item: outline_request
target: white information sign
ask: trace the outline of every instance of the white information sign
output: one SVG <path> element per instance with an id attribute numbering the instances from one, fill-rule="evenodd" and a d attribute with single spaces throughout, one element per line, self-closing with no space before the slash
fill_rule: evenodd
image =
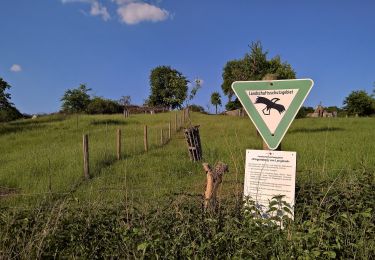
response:
<path id="1" fill-rule="evenodd" d="M 294 209 L 295 195 L 296 158 L 296 152 L 277 151 L 259 150 L 246 150 L 246 161 L 244 187 L 244 196 L 249 198 L 255 202 L 257 206 L 262 212 L 266 212 L 270 201 L 274 196 L 281 195 L 286 195 L 283 199 L 285 201 Z"/>

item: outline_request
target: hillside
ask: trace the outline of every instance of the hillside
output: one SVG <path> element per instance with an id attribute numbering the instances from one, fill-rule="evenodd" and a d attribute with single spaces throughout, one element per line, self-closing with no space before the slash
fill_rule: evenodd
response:
<path id="1" fill-rule="evenodd" d="M 213 164 L 219 160 L 229 164 L 229 173 L 225 175 L 220 192 L 221 208 L 217 214 L 207 215 L 201 211 L 202 196 L 205 184 L 205 176 L 201 164 L 190 162 L 182 132 L 174 132 L 175 112 L 152 115 L 135 115 L 125 119 L 121 115 L 107 116 L 68 116 L 58 115 L 31 120 L 22 120 L 0 125 L 0 203 L 2 211 L 0 226 L 5 232 L 1 234 L 0 257 L 24 257 L 30 254 L 37 256 L 67 256 L 90 257 L 90 252 L 95 251 L 95 256 L 148 257 L 171 257 L 174 249 L 181 256 L 216 257 L 253 257 L 268 258 L 273 255 L 323 257 L 341 256 L 345 258 L 355 255 L 365 258 L 374 252 L 374 201 L 373 196 L 375 155 L 373 129 L 375 118 L 323 118 L 295 120 L 282 142 L 282 149 L 286 151 L 297 151 L 297 181 L 295 221 L 284 233 L 271 225 L 261 226 L 259 220 L 247 219 L 241 210 L 245 157 L 245 149 L 261 149 L 262 143 L 248 118 L 206 115 L 193 113 L 190 119 L 193 125 L 200 125 L 204 161 Z M 84 180 L 82 170 L 82 134 L 89 134 L 91 180 Z M 119 127 L 122 131 L 123 152 L 121 160 L 116 160 L 116 131 Z M 160 145 L 160 130 L 165 129 L 165 139 L 169 122 L 172 122 L 172 136 L 170 142 Z M 143 152 L 143 126 L 148 124 L 149 152 Z M 263 247 L 276 246 L 273 250 L 261 252 Z M 19 243 L 15 243 L 9 238 L 17 236 Z"/>

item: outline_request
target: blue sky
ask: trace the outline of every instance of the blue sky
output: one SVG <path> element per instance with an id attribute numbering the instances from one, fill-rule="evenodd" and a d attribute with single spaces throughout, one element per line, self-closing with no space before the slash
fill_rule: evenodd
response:
<path id="1" fill-rule="evenodd" d="M 27 113 L 55 112 L 59 110 L 61 105 L 60 99 L 66 89 L 76 87 L 83 82 L 93 89 L 92 94 L 118 100 L 123 95 L 130 95 L 134 104 L 141 104 L 149 95 L 149 75 L 152 68 L 159 65 L 169 65 L 181 72 L 191 80 L 198 77 L 204 81 L 203 87 L 193 102 L 207 107 L 212 91 L 221 91 L 222 69 L 228 60 L 241 58 L 249 49 L 247 44 L 257 40 L 261 41 L 270 58 L 278 54 L 294 68 L 298 78 L 313 78 L 315 85 L 304 105 L 313 106 L 318 104 L 342 106 L 343 99 L 353 90 L 363 89 L 371 93 L 375 79 L 375 1 L 318 0 L 312 1 L 259 1 L 164 0 L 146 1 L 122 0 L 0 0 L 0 76 L 12 85 L 12 100 L 21 111 Z M 228 98 L 222 97 L 225 104 Z"/>

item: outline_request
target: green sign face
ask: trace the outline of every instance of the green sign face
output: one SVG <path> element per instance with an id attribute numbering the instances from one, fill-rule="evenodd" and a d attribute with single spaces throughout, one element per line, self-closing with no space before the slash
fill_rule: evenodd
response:
<path id="1" fill-rule="evenodd" d="M 297 79 L 293 80 L 276 80 L 254 81 L 237 81 L 232 84 L 232 88 L 252 121 L 256 127 L 263 139 L 270 149 L 274 150 L 278 147 L 285 134 L 311 89 L 314 83 L 311 79 Z"/>

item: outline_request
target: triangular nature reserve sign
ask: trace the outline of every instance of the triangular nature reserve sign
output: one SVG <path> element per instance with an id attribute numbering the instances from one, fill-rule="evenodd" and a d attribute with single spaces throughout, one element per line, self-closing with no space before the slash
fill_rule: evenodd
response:
<path id="1" fill-rule="evenodd" d="M 276 80 L 254 81 L 237 81 L 232 84 L 232 88 L 244 108 L 268 147 L 273 150 L 277 148 L 306 98 L 310 91 L 314 83 L 312 79 L 296 79 L 292 80 Z"/>

